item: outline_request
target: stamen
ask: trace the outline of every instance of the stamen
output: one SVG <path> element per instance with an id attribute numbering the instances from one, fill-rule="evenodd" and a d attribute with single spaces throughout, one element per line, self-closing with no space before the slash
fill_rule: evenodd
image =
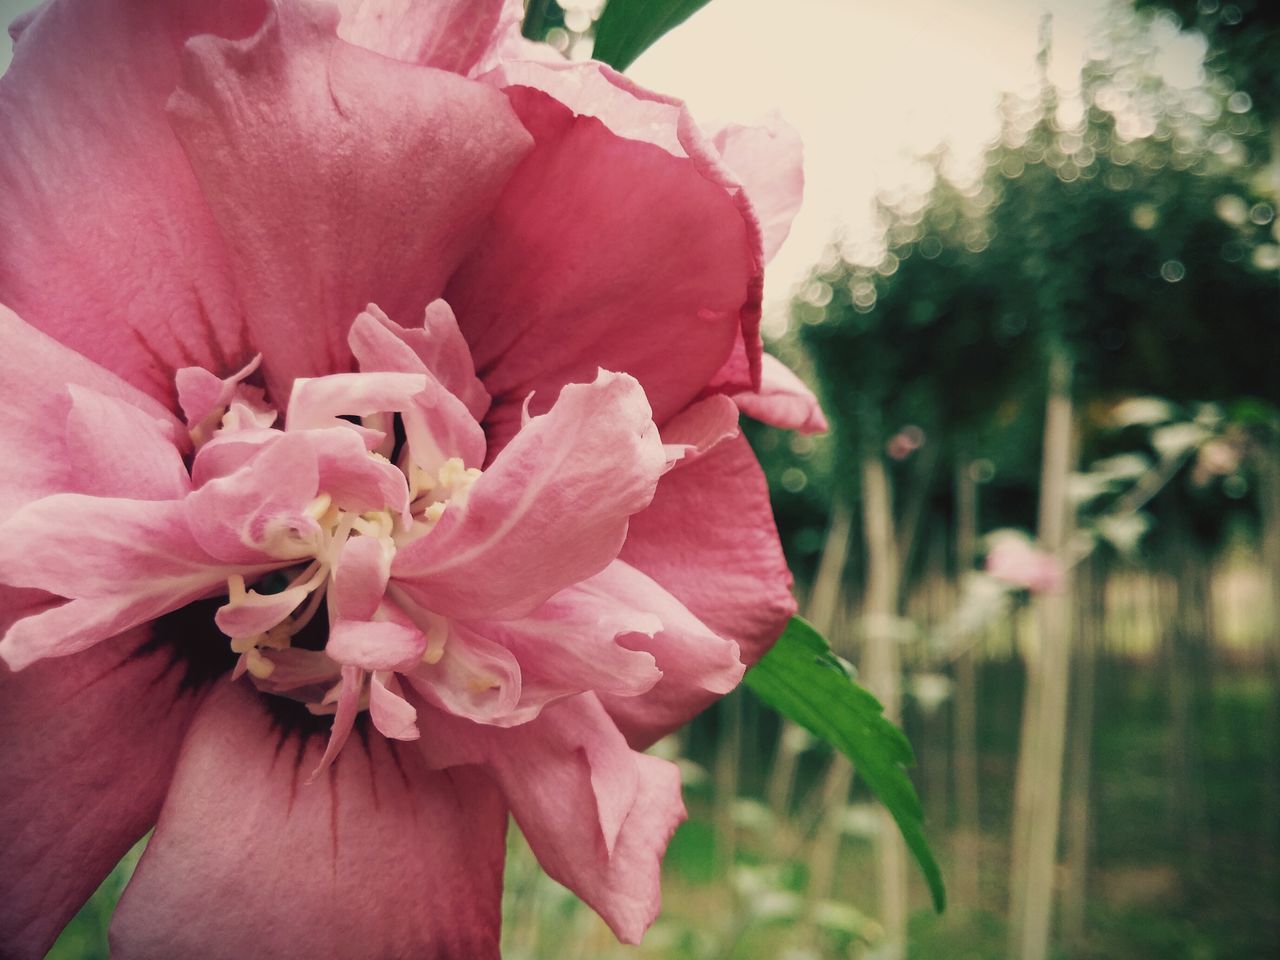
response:
<path id="1" fill-rule="evenodd" d="M 255 678 L 264 680 L 271 676 L 275 669 L 275 664 L 264 656 L 255 648 L 245 652 L 247 671 Z"/>

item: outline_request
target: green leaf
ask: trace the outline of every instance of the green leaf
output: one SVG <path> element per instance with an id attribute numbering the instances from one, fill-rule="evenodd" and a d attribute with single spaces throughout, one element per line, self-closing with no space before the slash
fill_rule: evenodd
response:
<path id="1" fill-rule="evenodd" d="M 872 695 L 852 680 L 820 634 L 804 620 L 795 616 L 771 651 L 745 675 L 745 684 L 771 707 L 840 750 L 852 761 L 859 776 L 889 810 L 923 873 L 938 913 L 945 909 L 946 894 L 942 876 L 922 831 L 923 809 L 905 769 L 914 764 L 914 754 L 904 734 L 883 715 L 883 707 Z"/>
<path id="2" fill-rule="evenodd" d="M 526 38 L 536 41 L 544 41 L 549 27 L 554 25 L 551 15 L 551 10 L 554 0 L 529 0 L 522 25 L 522 33 Z"/>
<path id="3" fill-rule="evenodd" d="M 663 35 L 681 23 L 710 0 L 608 0 L 603 13 L 596 25 L 592 58 L 607 63 L 619 70 L 624 70 L 645 50 Z"/>

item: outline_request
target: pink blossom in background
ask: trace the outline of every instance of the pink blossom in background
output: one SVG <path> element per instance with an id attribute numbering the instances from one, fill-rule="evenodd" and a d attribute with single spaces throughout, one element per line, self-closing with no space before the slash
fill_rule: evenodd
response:
<path id="1" fill-rule="evenodd" d="M 1020 537 L 1000 537 L 988 552 L 986 560 L 986 572 L 993 577 L 1033 593 L 1056 592 L 1062 589 L 1065 575 L 1061 562 L 1057 557 L 1036 547 L 1030 542 Z"/>
<path id="2" fill-rule="evenodd" d="M 39 957 L 126 850 L 156 827 L 112 924 L 113 957 L 497 957 L 506 818 L 513 815 L 545 869 L 595 908 L 623 941 L 637 941 L 659 910 L 659 860 L 684 812 L 675 765 L 639 752 L 732 688 L 776 638 L 795 608 L 762 474 L 737 427 L 738 413 L 806 432 L 826 425 L 810 391 L 759 347 L 762 263 L 782 241 L 800 200 L 799 143 L 781 123 L 703 133 L 679 102 L 644 91 L 602 65 L 560 63 L 518 37 L 519 0 L 188 2 L 169 0 L 54 0 L 14 25 L 15 59 L 0 84 L 0 454 L 0 763 L 0 938 L 6 956 Z"/>
<path id="3" fill-rule="evenodd" d="M 886 454 L 895 461 L 903 461 L 907 459 L 915 452 L 922 447 L 926 439 L 923 430 L 913 424 L 904 427 L 892 436 L 886 443 Z"/>

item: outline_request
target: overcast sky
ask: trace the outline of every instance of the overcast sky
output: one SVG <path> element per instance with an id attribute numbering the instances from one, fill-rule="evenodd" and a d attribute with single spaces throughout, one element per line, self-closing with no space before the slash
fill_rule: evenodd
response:
<path id="1" fill-rule="evenodd" d="M 1035 84 L 1039 23 L 1046 10 L 1054 15 L 1052 75 L 1061 86 L 1074 87 L 1092 28 L 1100 19 L 1106 0 L 897 0 L 891 4 L 878 0 L 715 0 L 651 49 L 628 71 L 641 83 L 685 98 L 701 119 L 750 121 L 775 110 L 798 129 L 805 143 L 806 197 L 790 238 L 770 268 L 766 296 L 776 306 L 819 257 L 834 231 L 843 227 L 854 241 L 869 234 L 872 199 L 878 190 L 897 187 L 919 175 L 912 160 L 947 140 L 961 157 L 975 158 L 998 129 L 996 106 L 1001 92 Z"/>

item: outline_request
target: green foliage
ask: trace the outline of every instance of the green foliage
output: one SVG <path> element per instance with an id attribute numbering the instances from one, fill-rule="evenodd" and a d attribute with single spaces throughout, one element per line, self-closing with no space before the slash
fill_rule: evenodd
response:
<path id="1" fill-rule="evenodd" d="M 709 0 L 609 0 L 601 17 L 596 25 L 593 57 L 623 71 L 660 37 L 681 23 L 706 4 Z"/>
<path id="2" fill-rule="evenodd" d="M 914 764 L 914 754 L 904 734 L 884 717 L 882 704 L 850 678 L 825 641 L 808 623 L 796 616 L 771 651 L 746 674 L 745 684 L 774 709 L 840 750 L 852 761 L 860 777 L 884 804 L 897 823 L 907 845 L 921 867 L 938 911 L 944 910 L 946 898 L 942 876 L 922 831 L 923 810 L 905 768 Z"/>
<path id="3" fill-rule="evenodd" d="M 1261 118 L 1236 96 L 1231 82 L 1210 70 L 1200 87 L 1173 87 L 1160 72 L 1159 53 L 1171 26 L 1146 14 L 1118 13 L 1081 76 L 1079 103 L 1063 103 L 1046 76 L 1035 95 L 1003 99 L 1001 137 L 987 149 L 981 171 L 960 174 L 944 149 L 921 161 L 930 186 L 917 193 L 900 190 L 881 197 L 879 242 L 833 245 L 792 304 L 795 338 L 811 357 L 834 437 L 831 499 L 854 496 L 859 461 L 908 424 L 923 430 L 939 476 L 948 476 L 950 460 L 991 460 L 993 481 L 983 521 L 1025 525 L 1033 514 L 1047 356 L 1065 348 L 1073 358 L 1077 396 L 1085 421 L 1084 454 L 1095 456 L 1092 421 L 1117 397 L 1156 394 L 1182 404 L 1260 400 L 1268 410 L 1280 402 L 1273 358 L 1280 353 L 1275 260 L 1280 254 L 1274 204 L 1260 189 Z M 918 456 L 889 464 L 896 486 L 916 481 Z"/>
<path id="4" fill-rule="evenodd" d="M 1210 43 L 1215 63 L 1234 80 L 1239 87 L 1252 95 L 1261 111 L 1273 122 L 1280 121 L 1280 6 L 1272 0 L 1232 0 L 1228 3 L 1206 2 L 1202 0 L 1135 0 L 1135 9 L 1169 11 L 1184 29 L 1196 29 L 1204 34 Z"/>
<path id="5" fill-rule="evenodd" d="M 522 32 L 525 37 L 531 40 L 540 41 L 544 40 L 549 30 L 554 27 L 563 26 L 563 10 L 555 0 L 529 0 L 522 25 Z"/>

